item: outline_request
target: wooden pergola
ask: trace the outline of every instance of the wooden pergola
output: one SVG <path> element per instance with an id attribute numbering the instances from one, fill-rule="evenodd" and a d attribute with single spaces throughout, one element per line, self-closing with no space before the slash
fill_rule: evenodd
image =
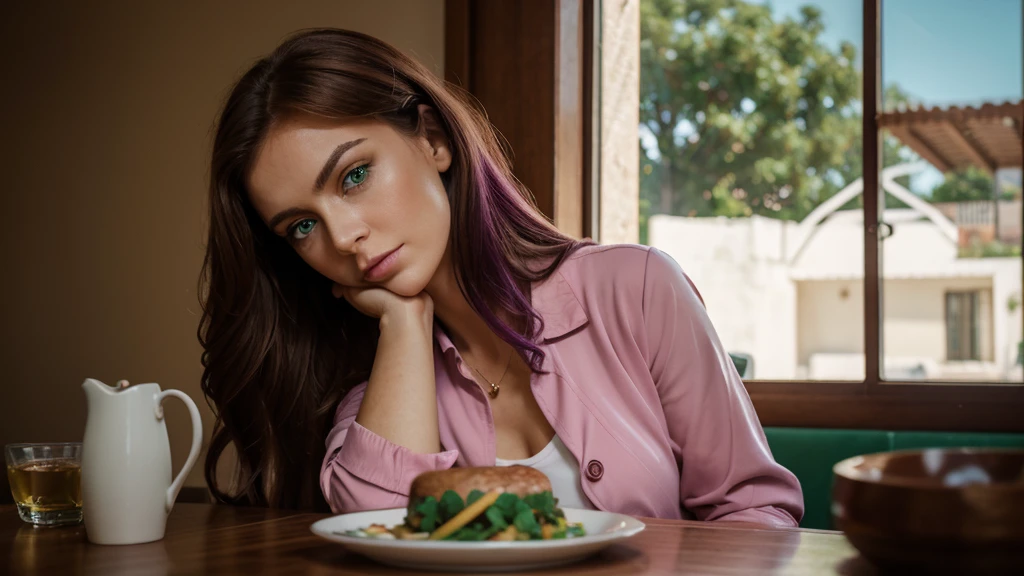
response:
<path id="1" fill-rule="evenodd" d="M 973 165 L 991 174 L 1000 168 L 1021 167 L 1024 156 L 1022 141 L 1024 134 L 1024 100 L 999 104 L 986 103 L 978 107 L 923 108 L 904 111 L 883 112 L 879 117 L 879 126 L 887 130 L 904 144 L 944 173 L 948 171 Z"/>

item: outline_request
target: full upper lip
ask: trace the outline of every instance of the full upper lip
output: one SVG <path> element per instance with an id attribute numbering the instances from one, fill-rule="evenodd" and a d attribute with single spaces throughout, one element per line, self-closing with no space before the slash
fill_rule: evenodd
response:
<path id="1" fill-rule="evenodd" d="M 399 249 L 401 246 L 387 252 L 381 254 L 367 261 L 365 265 L 359 267 L 360 272 L 365 276 L 367 273 L 369 271 L 387 257 Z"/>

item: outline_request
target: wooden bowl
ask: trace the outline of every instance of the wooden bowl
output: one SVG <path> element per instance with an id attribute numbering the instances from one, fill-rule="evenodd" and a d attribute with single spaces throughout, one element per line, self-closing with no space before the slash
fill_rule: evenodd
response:
<path id="1" fill-rule="evenodd" d="M 832 511 L 836 525 L 865 557 L 884 567 L 967 574 L 986 573 L 1024 573 L 1024 450 L 951 448 L 888 452 L 850 458 L 835 464 Z"/>

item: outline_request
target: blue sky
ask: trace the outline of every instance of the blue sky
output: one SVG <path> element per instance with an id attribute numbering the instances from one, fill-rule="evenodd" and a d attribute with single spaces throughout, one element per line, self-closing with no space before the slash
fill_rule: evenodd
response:
<path id="1" fill-rule="evenodd" d="M 926 106 L 977 105 L 983 102 L 999 102 L 1024 99 L 1024 46 L 1022 42 L 1022 0 L 882 0 L 882 67 L 883 85 L 897 84 L 917 102 Z M 788 16 L 798 20 L 800 7 L 810 4 L 821 9 L 825 27 L 821 41 L 835 49 L 844 41 L 852 43 L 857 49 L 859 67 L 862 50 L 863 17 L 861 0 L 747 0 L 770 5 L 777 20 Z M 928 170 L 911 178 L 911 188 L 917 193 L 927 193 L 944 179 L 930 164 Z"/>
<path id="2" fill-rule="evenodd" d="M 1022 0 L 882 0 L 882 74 L 885 85 L 896 82 L 923 104 L 942 106 L 1022 99 L 1024 60 L 1022 56 Z M 798 16 L 800 7 L 809 4 L 819 7 L 825 20 L 824 42 L 836 47 L 843 40 L 853 43 L 861 54 L 861 39 L 863 24 L 860 0 L 755 0 L 771 5 L 776 16 Z"/>
<path id="3" fill-rule="evenodd" d="M 1024 46 L 1022 42 L 1022 0 L 882 0 L 882 67 L 883 85 L 897 83 L 916 101 L 927 106 L 974 105 L 984 102 L 999 102 L 1024 98 Z M 822 9 L 825 25 L 822 40 L 835 48 L 843 41 L 853 43 L 861 55 L 863 22 L 861 2 L 857 0 L 753 0 L 771 5 L 776 18 L 788 16 L 799 19 L 799 7 L 810 4 Z M 919 192 L 928 191 L 943 179 L 937 170 L 931 169 L 912 180 L 912 187 Z"/>

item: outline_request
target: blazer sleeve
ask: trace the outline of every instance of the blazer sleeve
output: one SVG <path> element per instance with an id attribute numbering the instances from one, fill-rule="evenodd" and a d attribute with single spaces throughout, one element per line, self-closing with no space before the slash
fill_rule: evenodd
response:
<path id="1" fill-rule="evenodd" d="M 644 283 L 643 312 L 649 347 L 648 362 L 665 414 L 670 436 L 681 462 L 680 502 L 700 520 L 746 521 L 776 526 L 797 526 L 803 514 L 802 490 L 796 476 L 774 460 L 754 409 L 739 375 L 713 327 L 697 290 L 675 261 L 663 252 L 653 248 L 648 252 Z"/>
<path id="2" fill-rule="evenodd" d="M 362 426 L 355 420 L 368 383 L 364 382 L 351 390 L 338 405 L 333 426 L 326 440 L 327 449 L 320 473 L 320 484 L 324 497 L 335 514 L 407 506 L 409 489 L 414 478 L 424 472 L 451 468 L 460 454 L 455 450 L 431 454 L 420 454 L 391 442 Z"/>

